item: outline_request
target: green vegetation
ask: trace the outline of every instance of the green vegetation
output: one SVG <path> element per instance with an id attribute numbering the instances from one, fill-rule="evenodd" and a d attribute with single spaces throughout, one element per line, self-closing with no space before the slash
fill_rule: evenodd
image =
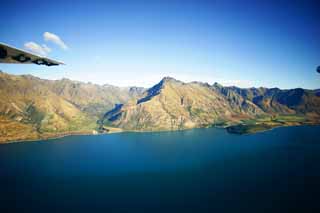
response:
<path id="1" fill-rule="evenodd" d="M 43 119 L 45 117 L 45 113 L 38 111 L 33 105 L 29 105 L 26 110 L 26 114 L 27 114 L 29 118 L 30 116 L 30 122 L 36 124 L 40 123 Z"/>
<path id="2" fill-rule="evenodd" d="M 96 130 L 98 128 L 97 119 L 95 118 L 90 118 L 87 116 L 81 115 L 83 116 L 80 116 L 75 119 L 73 119 L 69 122 L 68 127 L 68 131 L 75 131 L 88 130 L 86 131 L 92 130 Z"/>
<path id="3" fill-rule="evenodd" d="M 209 126 L 214 127 L 224 127 L 228 126 L 228 121 L 220 119 L 217 119 L 214 123 Z"/>
<path id="4" fill-rule="evenodd" d="M 280 115 L 273 118 L 272 117 L 272 121 L 281 123 L 282 121 L 282 123 L 289 122 L 305 122 L 307 120 L 305 116 L 301 115 Z"/>
<path id="5" fill-rule="evenodd" d="M 231 133 L 241 134 L 245 134 L 254 133 L 271 129 L 280 126 L 289 126 L 296 125 L 307 124 L 308 121 L 306 117 L 301 115 L 272 115 L 274 116 L 259 117 L 261 118 L 246 120 L 242 120 L 241 124 L 231 126 L 227 128 L 227 131 Z"/>
<path id="6" fill-rule="evenodd" d="M 227 127 L 227 131 L 230 133 L 239 134 L 247 134 L 254 133 L 271 129 L 274 126 L 270 126 L 266 124 L 262 124 L 248 125 L 240 124 L 238 125 Z"/>

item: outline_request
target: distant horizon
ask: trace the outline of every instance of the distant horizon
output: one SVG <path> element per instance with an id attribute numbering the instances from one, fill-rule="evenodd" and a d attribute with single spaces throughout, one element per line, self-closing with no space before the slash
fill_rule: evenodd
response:
<path id="1" fill-rule="evenodd" d="M 309 90 L 319 90 L 320 86 L 317 88 L 308 88 L 300 87 L 286 88 L 276 87 L 278 86 L 272 87 L 261 86 L 243 87 L 232 84 L 224 84 L 220 82 L 216 81 L 212 82 L 202 81 L 197 80 L 185 81 L 175 77 L 171 76 L 164 76 L 160 78 L 155 82 L 151 84 L 150 82 L 150 86 L 132 85 L 118 85 L 111 82 L 101 83 L 96 83 L 88 81 L 78 80 L 70 78 L 65 77 L 54 79 L 43 78 L 32 74 L 13 74 L 4 70 L 0 70 L 0 72 L 11 75 L 20 76 L 25 76 L 29 75 L 43 80 L 56 81 L 60 81 L 64 79 L 72 81 L 81 83 L 97 85 L 102 86 L 112 86 L 122 88 L 129 88 L 134 87 L 148 89 L 159 83 L 159 82 L 165 78 L 171 78 L 177 81 L 180 81 L 184 83 L 195 83 L 195 82 L 199 83 L 208 84 L 212 86 L 216 83 L 217 83 L 225 87 L 236 87 L 245 89 L 254 88 L 269 88 L 267 89 L 277 88 L 281 90 L 300 89 L 298 88 Z"/>

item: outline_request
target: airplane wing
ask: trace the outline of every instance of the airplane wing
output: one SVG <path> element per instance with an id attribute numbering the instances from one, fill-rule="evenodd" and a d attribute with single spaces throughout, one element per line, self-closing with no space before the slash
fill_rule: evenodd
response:
<path id="1" fill-rule="evenodd" d="M 41 56 L 10 46 L 6 44 L 2 43 L 0 43 L 0 63 L 4 63 L 23 64 L 33 64 L 51 66 L 63 65 L 65 63 L 51 59 Z"/>

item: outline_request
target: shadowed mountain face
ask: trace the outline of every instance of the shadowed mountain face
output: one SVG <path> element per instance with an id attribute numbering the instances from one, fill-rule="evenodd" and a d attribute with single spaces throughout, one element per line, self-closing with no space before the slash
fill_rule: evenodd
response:
<path id="1" fill-rule="evenodd" d="M 126 102 L 130 99 L 140 95 L 145 90 L 142 88 L 123 88 L 107 85 L 102 86 L 89 83 L 84 83 L 65 79 L 53 81 L 40 79 L 29 75 L 15 76 L 0 72 L 0 141 L 36 139 L 74 133 L 90 133 L 97 128 L 97 120 L 107 111 L 113 108 L 115 103 L 122 103 Z"/>
<path id="2" fill-rule="evenodd" d="M 261 124 L 264 128 L 266 121 L 273 126 L 280 125 L 293 125 L 318 123 L 320 119 L 320 101 L 319 90 L 306 90 L 302 89 L 282 90 L 275 88 L 254 88 L 244 89 L 236 87 L 224 87 L 216 83 L 212 85 L 198 82 L 185 83 L 169 77 L 162 79 L 159 83 L 147 90 L 137 87 L 122 88 L 109 85 L 100 86 L 95 84 L 78 82 L 65 79 L 55 81 L 42 79 L 28 75 L 16 76 L 0 72 L 0 142 L 19 140 L 29 140 L 54 137 L 70 134 L 82 134 L 91 133 L 95 130 L 105 131 L 113 127 L 129 130 L 151 131 L 156 130 L 174 130 L 218 125 L 226 127 L 250 121 L 249 124 Z M 277 119 L 278 115 L 288 115 L 296 117 L 285 118 Z"/>
<path id="3" fill-rule="evenodd" d="M 235 87 L 228 87 L 227 90 L 231 90 L 245 98 L 251 101 L 260 108 L 267 113 L 290 114 L 307 114 L 309 113 L 320 114 L 320 110 L 318 90 L 307 90 L 299 88 L 288 90 L 281 90 L 277 88 L 268 89 L 266 88 L 257 88 L 243 89 Z"/>
<path id="4" fill-rule="evenodd" d="M 140 99 L 134 100 L 105 114 L 102 123 L 107 126 L 114 126 L 129 130 L 174 130 L 208 126 L 215 125 L 229 126 L 241 123 L 247 120 L 254 120 L 264 118 L 273 118 L 280 115 L 294 116 L 303 116 L 309 123 L 317 123 L 320 117 L 320 99 L 317 90 L 306 90 L 302 89 L 282 90 L 275 88 L 270 89 L 266 88 L 252 88 L 244 89 L 236 87 L 224 87 L 216 83 L 212 85 L 197 82 L 185 83 L 176 80 L 172 78 L 166 77 L 153 87 L 146 91 Z M 294 125 L 299 124 L 296 122 L 290 124 Z"/>

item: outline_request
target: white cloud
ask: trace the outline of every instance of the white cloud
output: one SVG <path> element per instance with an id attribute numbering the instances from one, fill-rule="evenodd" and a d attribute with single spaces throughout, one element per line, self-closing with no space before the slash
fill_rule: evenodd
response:
<path id="1" fill-rule="evenodd" d="M 30 41 L 31 42 L 26 42 L 24 45 L 25 49 L 29 50 L 35 53 L 40 55 L 45 56 L 50 52 L 51 52 L 51 50 L 47 45 L 43 44 L 42 46 L 34 42 Z"/>
<path id="2" fill-rule="evenodd" d="M 69 48 L 68 47 L 62 40 L 58 35 L 48 32 L 45 32 L 43 35 L 45 41 L 50 41 L 56 44 L 60 47 L 65 50 Z"/>
<path id="3" fill-rule="evenodd" d="M 217 82 L 222 84 L 224 86 L 235 86 L 245 88 L 253 87 L 252 81 L 251 83 L 249 80 L 244 80 L 228 79 L 218 79 L 218 81 Z"/>
<path id="4" fill-rule="evenodd" d="M 52 52 L 51 51 L 51 47 L 50 49 L 46 44 L 42 44 L 42 46 L 43 50 L 44 50 L 48 53 Z"/>

